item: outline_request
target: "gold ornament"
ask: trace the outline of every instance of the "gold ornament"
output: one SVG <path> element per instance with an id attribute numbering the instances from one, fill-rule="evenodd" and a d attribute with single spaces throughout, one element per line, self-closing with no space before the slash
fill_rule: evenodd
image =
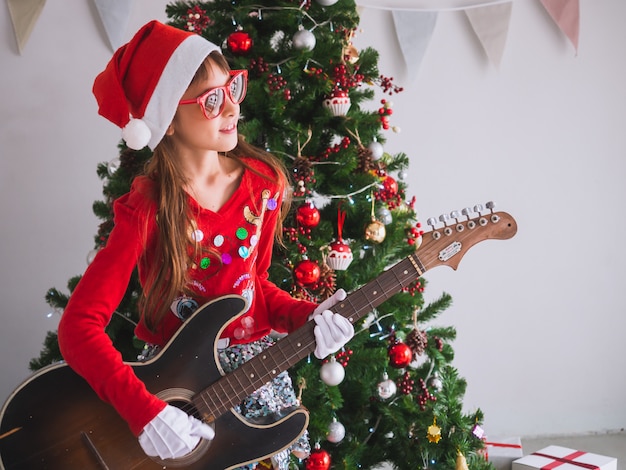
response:
<path id="1" fill-rule="evenodd" d="M 462 451 L 458 450 L 456 462 L 456 470 L 469 470 L 467 462 L 465 456 L 460 452 Z"/>
<path id="2" fill-rule="evenodd" d="M 434 418 L 433 423 L 433 424 L 428 427 L 427 437 L 429 442 L 434 443 L 438 443 L 441 438 L 441 429 L 436 423 L 436 418 Z"/>
<path id="3" fill-rule="evenodd" d="M 386 232 L 385 225 L 381 222 L 372 217 L 372 221 L 366 226 L 365 231 L 365 237 L 366 239 L 376 243 L 381 243 L 385 240 Z"/>
<path id="4" fill-rule="evenodd" d="M 354 45 L 350 43 L 348 46 L 344 47 L 343 51 L 343 55 L 344 59 L 345 60 L 351 64 L 355 64 L 359 59 L 359 52 L 355 46 Z"/>

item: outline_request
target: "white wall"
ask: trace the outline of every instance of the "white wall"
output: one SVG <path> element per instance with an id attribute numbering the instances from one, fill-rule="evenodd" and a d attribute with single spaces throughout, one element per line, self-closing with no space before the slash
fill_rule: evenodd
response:
<path id="1" fill-rule="evenodd" d="M 468 253 L 457 272 L 440 267 L 428 273 L 427 299 L 447 291 L 455 302 L 436 322 L 457 327 L 455 364 L 468 382 L 465 404 L 468 411 L 480 406 L 485 412 L 487 433 L 529 436 L 594 432 L 619 429 L 626 424 L 626 360 L 623 343 L 626 326 L 621 287 L 626 256 L 623 248 L 626 154 L 626 55 L 622 49 L 626 43 L 626 3 L 621 0 L 581 0 L 581 42 L 578 56 L 536 0 L 515 0 L 506 50 L 499 71 L 488 63 L 462 12 L 442 12 L 416 81 L 408 82 L 388 11 L 364 10 L 357 46 L 372 45 L 381 53 L 380 70 L 406 89 L 394 98 L 392 124 L 403 128 L 400 134 L 389 133 L 386 149 L 407 152 L 411 159 L 409 193 L 417 196 L 416 207 L 423 219 L 493 199 L 519 222 L 519 232 L 513 240 L 483 242 Z M 93 79 L 111 55 L 90 2 L 83 0 L 47 3 L 23 55 L 19 57 L 6 7 L 0 8 L 0 64 L 0 216 L 3 240 L 0 249 L 2 317 L 0 332 L 0 401 L 28 375 L 27 362 L 39 354 L 46 331 L 57 328 L 58 316 L 48 320 L 44 294 L 49 287 L 63 288 L 70 277 L 83 271 L 99 223 L 91 211 L 93 201 L 101 198 L 101 183 L 95 174 L 97 164 L 115 158 L 119 130 L 98 116 L 90 90 Z M 134 7 L 131 31 L 153 17 L 164 20 L 165 1 L 139 0 Z"/>

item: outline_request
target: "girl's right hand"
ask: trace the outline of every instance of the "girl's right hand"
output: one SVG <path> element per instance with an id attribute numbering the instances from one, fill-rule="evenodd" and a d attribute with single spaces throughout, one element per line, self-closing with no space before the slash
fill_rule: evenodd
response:
<path id="1" fill-rule="evenodd" d="M 167 405 L 155 418 L 146 425 L 138 438 L 142 448 L 148 456 L 164 459 L 171 459 L 183 457 L 192 451 L 198 444 L 201 438 L 212 440 L 215 434 L 213 428 L 173 406 Z"/>

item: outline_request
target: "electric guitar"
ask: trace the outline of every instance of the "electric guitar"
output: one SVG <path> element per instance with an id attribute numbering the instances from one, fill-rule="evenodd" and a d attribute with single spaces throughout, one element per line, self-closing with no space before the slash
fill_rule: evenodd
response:
<path id="1" fill-rule="evenodd" d="M 146 456 L 126 424 L 111 406 L 103 402 L 83 379 L 64 363 L 47 366 L 22 383 L 10 396 L 0 412 L 0 469 L 9 470 L 153 470 L 172 468 L 215 470 L 230 469 L 266 458 L 287 448 L 306 430 L 309 420 L 308 411 L 300 405 L 279 416 L 272 416 L 262 421 L 247 420 L 233 409 L 247 396 L 312 353 L 315 349 L 314 322 L 310 321 L 231 373 L 225 374 L 219 364 L 216 347 L 217 340 L 227 324 L 244 313 L 245 301 L 241 296 L 228 295 L 206 304 L 195 312 L 161 351 L 148 361 L 131 364 L 136 374 L 146 385 L 148 390 L 169 403 L 182 408 L 214 427 L 216 436 L 212 441 L 202 440 L 192 452 L 183 458 L 163 460 Z M 442 216 L 443 226 L 436 229 L 437 222 L 429 218 L 430 231 L 424 234 L 422 245 L 418 250 L 351 294 L 332 309 L 354 323 L 433 267 L 447 265 L 456 270 L 461 259 L 472 245 L 487 239 L 509 239 L 517 232 L 517 223 L 508 213 L 493 211 L 493 205 L 487 205 L 488 211 L 481 212 L 463 211 L 463 216 L 454 211 L 450 216 Z"/>

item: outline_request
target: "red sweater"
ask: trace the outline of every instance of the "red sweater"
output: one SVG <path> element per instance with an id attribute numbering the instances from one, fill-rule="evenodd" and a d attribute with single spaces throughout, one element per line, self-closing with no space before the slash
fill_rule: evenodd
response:
<path id="1" fill-rule="evenodd" d="M 150 333 L 142 319 L 135 331 L 139 339 L 163 346 L 183 323 L 184 314 L 188 305 L 200 306 L 212 299 L 227 294 L 238 294 L 247 298 L 249 307 L 245 315 L 227 326 L 222 335 L 234 343 L 250 342 L 266 335 L 272 330 L 289 333 L 303 324 L 317 304 L 295 299 L 268 280 L 276 222 L 284 188 L 246 169 L 238 189 L 219 211 L 213 212 L 202 208 L 189 196 L 189 206 L 195 217 L 195 228 L 189 235 L 202 247 L 190 270 L 192 297 L 183 298 L 176 302 L 156 333 Z M 137 177 L 130 192 L 114 202 L 114 227 L 107 242 L 89 266 L 73 293 L 61 319 L 58 332 L 59 343 L 64 359 L 78 373 L 85 378 L 100 398 L 112 404 L 136 435 L 165 407 L 165 403 L 147 391 L 130 366 L 125 364 L 104 330 L 125 292 L 134 268 L 138 267 L 140 282 L 145 285 L 148 264 L 155 262 L 154 244 L 157 233 L 156 204 L 152 196 L 155 183 L 144 177 Z M 245 162 L 265 175 L 273 175 L 265 163 L 250 159 Z"/>

